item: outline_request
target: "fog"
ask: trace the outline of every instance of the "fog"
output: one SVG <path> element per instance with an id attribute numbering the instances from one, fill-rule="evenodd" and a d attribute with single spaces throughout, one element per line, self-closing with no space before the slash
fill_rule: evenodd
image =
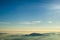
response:
<path id="1" fill-rule="evenodd" d="M 60 40 L 60 33 L 43 33 L 45 34 L 36 33 L 24 34 L 12 34 L 4 33 L 0 33 L 0 40 Z"/>

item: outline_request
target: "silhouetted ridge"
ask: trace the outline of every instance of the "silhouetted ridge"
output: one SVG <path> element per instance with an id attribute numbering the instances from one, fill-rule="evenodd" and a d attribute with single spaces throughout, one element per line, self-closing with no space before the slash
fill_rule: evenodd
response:
<path id="1" fill-rule="evenodd" d="M 0 33 L 0 36 L 9 34 L 7 33 Z"/>
<path id="2" fill-rule="evenodd" d="M 45 34 L 36 33 L 32 33 L 24 36 L 41 36 Z"/>
<path id="3" fill-rule="evenodd" d="M 7 33 L 0 33 L 1 34 L 9 34 Z"/>

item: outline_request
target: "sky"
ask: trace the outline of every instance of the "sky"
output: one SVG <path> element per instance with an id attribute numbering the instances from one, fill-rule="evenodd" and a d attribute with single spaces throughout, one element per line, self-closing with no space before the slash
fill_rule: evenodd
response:
<path id="1" fill-rule="evenodd" d="M 28 29 L 26 30 L 30 30 L 33 31 L 30 29 L 36 30 L 34 29 L 38 28 L 36 29 L 41 28 L 39 29 L 43 28 L 42 31 L 44 28 L 48 28 L 46 29 L 50 28 L 51 29 L 56 28 L 60 28 L 60 0 L 0 0 L 0 31 L 8 29 L 9 30 L 14 30 L 12 29 L 16 30 L 19 29 L 20 31 L 20 29 L 24 30 Z"/>

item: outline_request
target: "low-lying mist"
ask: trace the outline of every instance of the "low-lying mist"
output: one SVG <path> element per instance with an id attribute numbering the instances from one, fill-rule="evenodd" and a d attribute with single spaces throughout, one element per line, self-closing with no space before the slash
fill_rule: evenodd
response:
<path id="1" fill-rule="evenodd" d="M 4 33 L 0 33 L 0 40 L 60 40 L 60 33 L 45 33 L 41 34 L 39 33 L 35 33 L 25 34 L 12 34 Z"/>

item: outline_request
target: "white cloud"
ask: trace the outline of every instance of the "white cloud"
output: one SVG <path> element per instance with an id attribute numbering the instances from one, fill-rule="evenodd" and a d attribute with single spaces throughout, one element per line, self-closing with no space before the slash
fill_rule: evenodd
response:
<path id="1" fill-rule="evenodd" d="M 49 11 L 50 9 L 50 14 L 54 14 L 55 15 L 59 14 L 60 16 L 60 4 L 51 4 L 46 7 Z"/>
<path id="2" fill-rule="evenodd" d="M 32 23 L 37 24 L 37 23 L 41 23 L 41 21 L 32 21 Z"/>
<path id="3" fill-rule="evenodd" d="M 30 22 L 22 22 L 19 24 L 33 24 Z"/>
<path id="4" fill-rule="evenodd" d="M 48 23 L 54 23 L 52 21 L 48 21 Z"/>
<path id="5" fill-rule="evenodd" d="M 33 21 L 29 22 L 31 21 L 25 21 L 27 22 L 22 22 L 19 24 L 38 24 L 42 22 L 40 21 Z"/>
<path id="6" fill-rule="evenodd" d="M 51 9 L 54 10 L 60 10 L 60 5 L 55 5 L 51 6 Z"/>
<path id="7" fill-rule="evenodd" d="M 11 24 L 8 22 L 0 22 L 0 24 Z"/>

